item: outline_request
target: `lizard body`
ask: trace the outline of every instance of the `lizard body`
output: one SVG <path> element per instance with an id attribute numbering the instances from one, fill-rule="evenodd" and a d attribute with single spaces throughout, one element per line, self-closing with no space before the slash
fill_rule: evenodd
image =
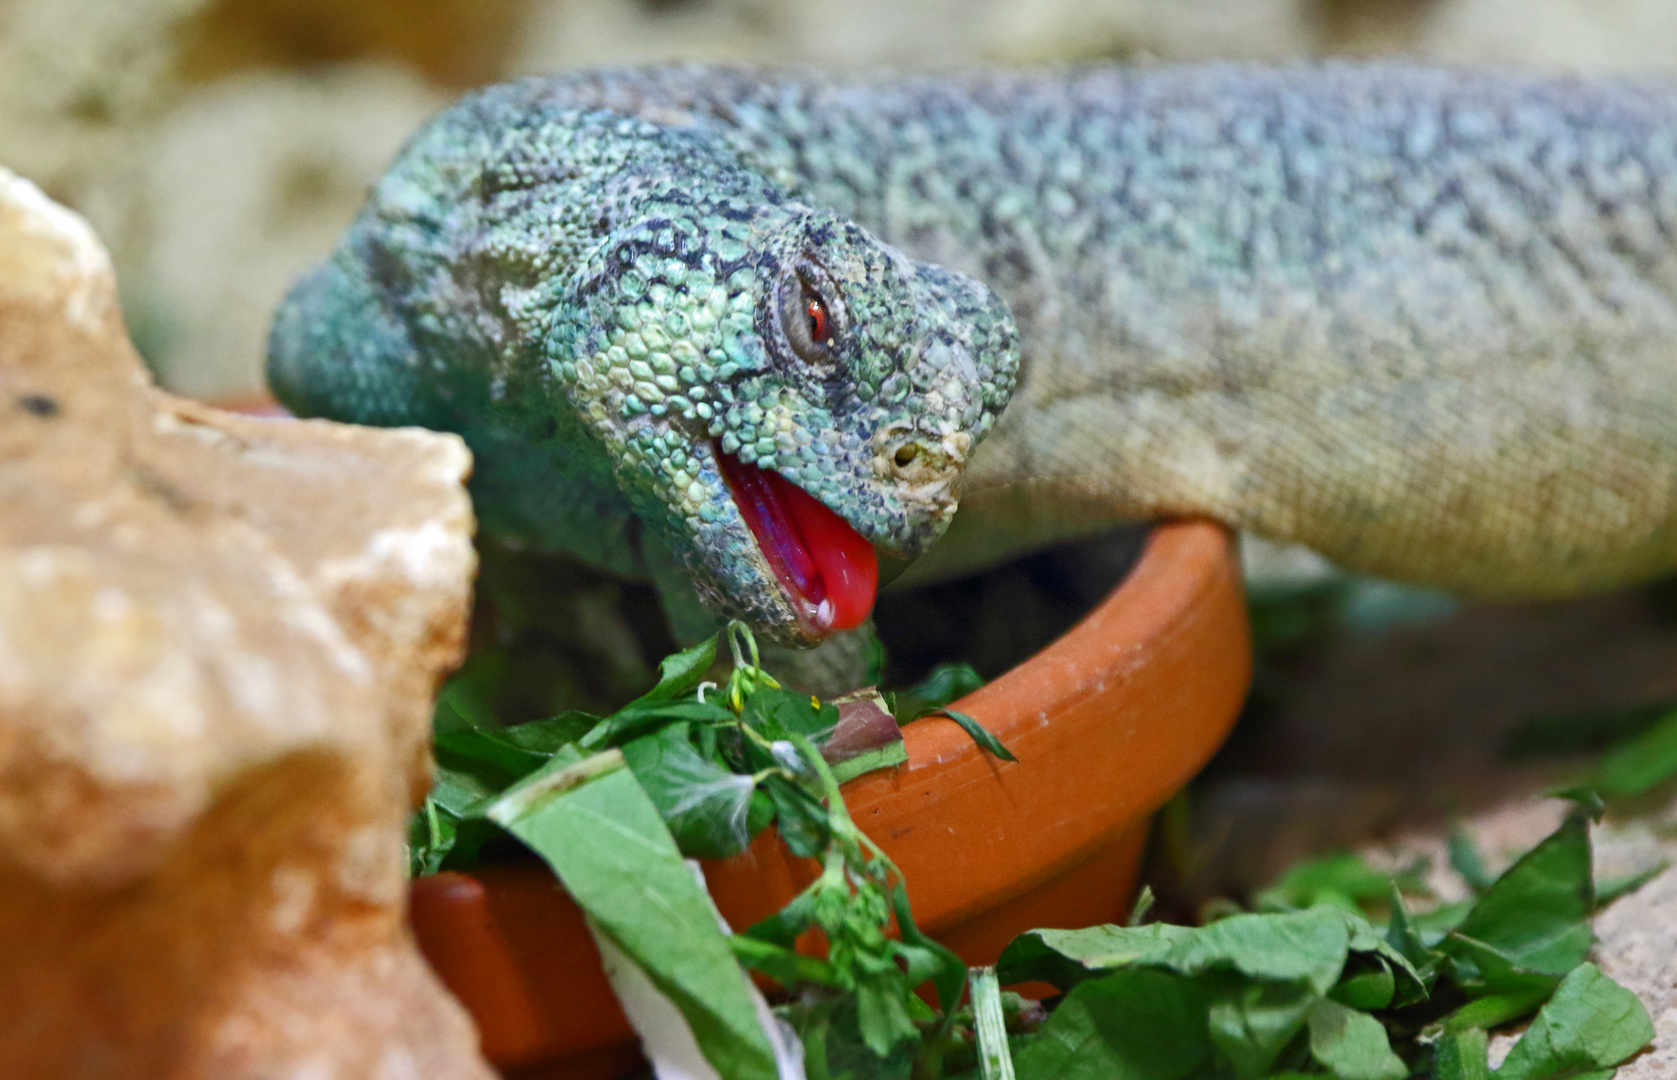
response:
<path id="1" fill-rule="evenodd" d="M 1314 548 L 1351 568 L 1482 595 L 1564 595 L 1654 576 L 1677 562 L 1677 89 L 1626 83 L 1384 67 L 1216 67 L 858 78 L 693 68 L 574 75 L 507 85 L 466 98 L 412 140 L 326 268 L 300 283 L 277 316 L 269 372 L 280 397 L 302 413 L 460 429 L 480 457 L 479 508 L 488 526 L 677 588 L 684 568 L 711 609 L 747 617 L 782 640 L 816 640 L 828 630 L 789 610 L 703 449 L 707 442 L 790 477 L 887 552 L 916 556 L 945 528 L 959 495 L 965 508 L 937 559 L 954 568 L 1121 520 L 1196 513 Z M 623 306 L 624 285 L 652 295 L 624 251 L 683 264 L 656 297 L 667 386 L 650 385 L 611 336 L 648 314 Z M 825 273 L 817 298 L 842 311 L 843 357 L 787 360 L 785 282 Z M 715 363 L 687 378 L 668 358 L 685 337 Z M 654 416 L 635 388 L 678 403 Z"/>

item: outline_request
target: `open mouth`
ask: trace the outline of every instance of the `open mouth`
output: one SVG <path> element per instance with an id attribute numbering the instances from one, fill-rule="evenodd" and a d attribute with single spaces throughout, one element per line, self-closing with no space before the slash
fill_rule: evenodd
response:
<path id="1" fill-rule="evenodd" d="M 716 455 L 736 503 L 773 572 L 793 601 L 806 628 L 819 635 L 859 626 L 872 610 L 878 583 L 877 559 L 871 544 L 829 508 L 776 472 L 742 462 L 716 447 Z"/>

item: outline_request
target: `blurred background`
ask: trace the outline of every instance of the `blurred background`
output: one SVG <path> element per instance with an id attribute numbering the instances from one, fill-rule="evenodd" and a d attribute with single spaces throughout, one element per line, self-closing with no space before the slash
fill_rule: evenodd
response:
<path id="1" fill-rule="evenodd" d="M 425 116 L 468 87 L 526 73 L 677 58 L 762 63 L 943 67 L 989 63 L 1400 55 L 1449 62 L 1497 62 L 1561 69 L 1650 73 L 1677 69 L 1677 3 L 1665 0 L 586 0 L 0 0 L 0 160 L 91 220 L 114 252 L 131 331 L 164 384 L 193 396 L 236 397 L 257 391 L 268 315 L 290 278 L 323 254 L 404 136 Z"/>
<path id="2" fill-rule="evenodd" d="M 1387 56 L 1640 75 L 1677 74 L 1676 0 L 0 0 L 0 161 L 90 219 L 113 252 L 130 328 L 163 384 L 189 395 L 227 400 L 258 393 L 268 316 L 291 278 L 324 255 L 402 139 L 426 116 L 469 87 L 525 73 L 671 59 L 841 66 L 950 67 L 981 64 Z M 1449 815 L 1540 790 L 1558 774 L 1509 759 L 1511 740 L 1545 718 L 1677 698 L 1677 590 L 1654 588 L 1576 602 L 1458 607 L 1435 595 L 1333 576 L 1303 554 L 1254 549 L 1254 613 L 1263 650 L 1255 699 L 1234 740 L 1161 835 L 1183 892 L 1191 898 L 1252 885 L 1301 854 L 1385 833 L 1420 810 Z M 525 619 L 589 660 L 607 696 L 648 677 L 620 611 L 637 596 L 656 622 L 650 595 L 590 580 Z M 1022 579 L 983 592 L 1011 626 L 1077 617 L 1019 599 L 1052 593 L 1028 566 Z M 501 574 L 523 590 L 520 566 L 490 563 L 482 587 L 492 593 Z M 972 643 L 945 648 L 942 659 L 979 658 Z M 910 613 L 904 620 L 926 626 L 948 618 Z M 552 594 L 554 570 L 530 569 Z M 1096 551 L 1109 583 L 1120 568 Z M 1677 809 L 1660 828 L 1677 834 Z"/>

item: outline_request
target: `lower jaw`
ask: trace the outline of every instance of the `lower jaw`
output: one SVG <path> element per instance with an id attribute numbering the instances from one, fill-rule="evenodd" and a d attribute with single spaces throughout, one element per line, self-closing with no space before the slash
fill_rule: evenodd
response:
<path id="1" fill-rule="evenodd" d="M 840 630 L 861 624 L 870 611 L 877 585 L 877 565 L 871 545 L 834 513 L 776 472 L 745 464 L 713 445 L 717 462 L 770 574 L 779 586 L 803 639 L 816 642 Z M 836 598 L 829 593 L 829 577 L 844 591 Z M 800 576 L 810 587 L 799 584 Z"/>
<path id="2" fill-rule="evenodd" d="M 780 581 L 783 593 L 793 613 L 798 630 L 798 636 L 803 642 L 818 643 L 824 640 L 835 632 L 830 623 L 830 619 L 823 620 L 819 608 L 787 587 L 785 581 Z"/>

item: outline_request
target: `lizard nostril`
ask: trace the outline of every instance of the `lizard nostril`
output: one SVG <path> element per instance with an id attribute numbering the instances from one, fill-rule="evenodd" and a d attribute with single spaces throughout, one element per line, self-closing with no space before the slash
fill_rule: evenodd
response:
<path id="1" fill-rule="evenodd" d="M 907 424 L 894 424 L 876 436 L 879 449 L 872 458 L 874 468 L 881 478 L 889 478 L 891 483 L 909 488 L 947 487 L 956 479 L 965 459 L 965 449 L 971 440 L 960 434 L 939 438 L 929 433 L 917 432 Z"/>

